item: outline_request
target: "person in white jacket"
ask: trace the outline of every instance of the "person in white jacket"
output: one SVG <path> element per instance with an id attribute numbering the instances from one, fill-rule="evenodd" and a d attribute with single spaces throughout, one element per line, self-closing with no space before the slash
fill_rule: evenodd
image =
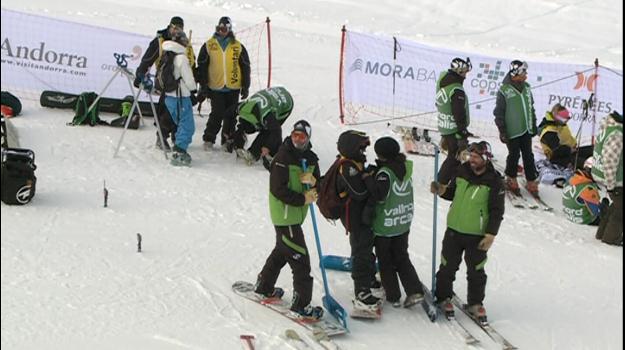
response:
<path id="1" fill-rule="evenodd" d="M 164 41 L 162 47 L 164 51 L 171 51 L 177 54 L 174 60 L 174 78 L 179 79 L 179 88 L 175 91 L 166 93 L 165 103 L 177 128 L 171 164 L 176 165 L 189 165 L 191 161 L 191 157 L 187 152 L 188 147 L 192 141 L 192 137 L 195 131 L 195 125 L 193 117 L 191 94 L 196 92 L 196 84 L 190 63 L 186 55 L 186 48 L 188 44 L 188 40 L 184 32 L 179 32 L 172 37 L 172 40 Z"/>

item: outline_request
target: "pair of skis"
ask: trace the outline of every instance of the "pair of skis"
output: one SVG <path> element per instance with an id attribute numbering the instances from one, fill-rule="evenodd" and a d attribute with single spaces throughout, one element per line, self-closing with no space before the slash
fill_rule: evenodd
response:
<path id="1" fill-rule="evenodd" d="M 506 188 L 506 196 L 510 202 L 515 208 L 524 209 L 530 209 L 534 210 L 539 209 L 543 211 L 552 212 L 554 208 L 549 205 L 537 194 L 532 194 L 528 192 L 530 199 L 523 195 L 520 188 L 516 191 L 512 191 Z M 497 171 L 499 171 L 502 175 L 505 172 L 503 167 L 498 162 L 493 159 L 493 165 Z M 526 187 L 527 183 L 525 178 L 521 176 L 516 178 L 521 182 L 518 184 L 522 187 Z"/>
<path id="2" fill-rule="evenodd" d="M 425 300 L 421 303 L 431 321 L 435 321 L 439 313 L 443 315 L 451 328 L 456 333 L 462 338 L 467 345 L 479 346 L 480 341 L 471 332 L 468 327 L 461 322 L 453 315 L 448 315 L 435 304 L 430 290 L 423 286 L 425 294 Z M 502 349 L 507 350 L 518 349 L 506 339 L 493 327 L 488 323 L 484 323 L 477 319 L 468 311 L 467 306 L 460 298 L 454 295 L 452 302 L 455 308 L 460 310 L 479 327 L 495 342 L 500 345 Z"/>

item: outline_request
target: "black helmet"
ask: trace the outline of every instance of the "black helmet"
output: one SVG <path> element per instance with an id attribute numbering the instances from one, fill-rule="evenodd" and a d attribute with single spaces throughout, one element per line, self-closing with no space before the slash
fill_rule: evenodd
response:
<path id="1" fill-rule="evenodd" d="M 232 22 L 229 16 L 224 16 L 220 18 L 218 23 L 216 27 L 216 31 L 219 32 L 225 32 L 223 33 L 231 32 L 232 28 Z"/>
<path id="2" fill-rule="evenodd" d="M 347 130 L 340 135 L 337 144 L 337 148 L 339 152 L 342 156 L 355 161 L 364 162 L 366 161 L 366 157 L 364 153 L 365 149 L 370 145 L 370 140 L 366 133 L 354 130 Z"/>
<path id="3" fill-rule="evenodd" d="M 509 72 L 511 76 L 523 75 L 527 74 L 528 65 L 526 61 L 515 60 L 510 63 L 510 68 Z"/>
<path id="4" fill-rule="evenodd" d="M 465 60 L 461 58 L 457 57 L 451 61 L 450 68 L 453 71 L 459 74 L 463 74 L 468 72 L 472 70 L 472 65 L 469 57 L 465 58 L 467 59 Z"/>

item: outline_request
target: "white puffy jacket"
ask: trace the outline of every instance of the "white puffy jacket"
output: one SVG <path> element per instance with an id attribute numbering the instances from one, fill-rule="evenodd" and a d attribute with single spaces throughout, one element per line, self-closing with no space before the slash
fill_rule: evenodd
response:
<path id="1" fill-rule="evenodd" d="M 197 89 L 192 70 L 188 59 L 186 55 L 186 48 L 174 41 L 168 40 L 169 41 L 164 41 L 162 45 L 163 51 L 171 51 L 177 53 L 174 62 L 174 77 L 177 79 L 181 77 L 180 82 L 180 96 L 185 97 L 190 97 L 190 91 Z M 166 92 L 167 96 L 177 97 L 176 92 Z"/>

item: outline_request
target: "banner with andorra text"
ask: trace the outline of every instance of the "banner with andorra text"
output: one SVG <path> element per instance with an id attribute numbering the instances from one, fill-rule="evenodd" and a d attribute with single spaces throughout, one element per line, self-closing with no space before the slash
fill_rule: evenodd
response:
<path id="1" fill-rule="evenodd" d="M 52 90 L 70 93 L 80 93 L 86 91 L 100 92 L 116 71 L 115 53 L 127 55 L 128 68 L 132 71 L 138 66 L 144 51 L 152 37 L 66 21 L 3 9 L 1 15 L 2 51 L 1 55 L 2 89 L 24 94 L 38 94 L 44 90 Z M 106 92 L 106 97 L 121 98 L 132 93 L 125 77 L 116 77 Z"/>

